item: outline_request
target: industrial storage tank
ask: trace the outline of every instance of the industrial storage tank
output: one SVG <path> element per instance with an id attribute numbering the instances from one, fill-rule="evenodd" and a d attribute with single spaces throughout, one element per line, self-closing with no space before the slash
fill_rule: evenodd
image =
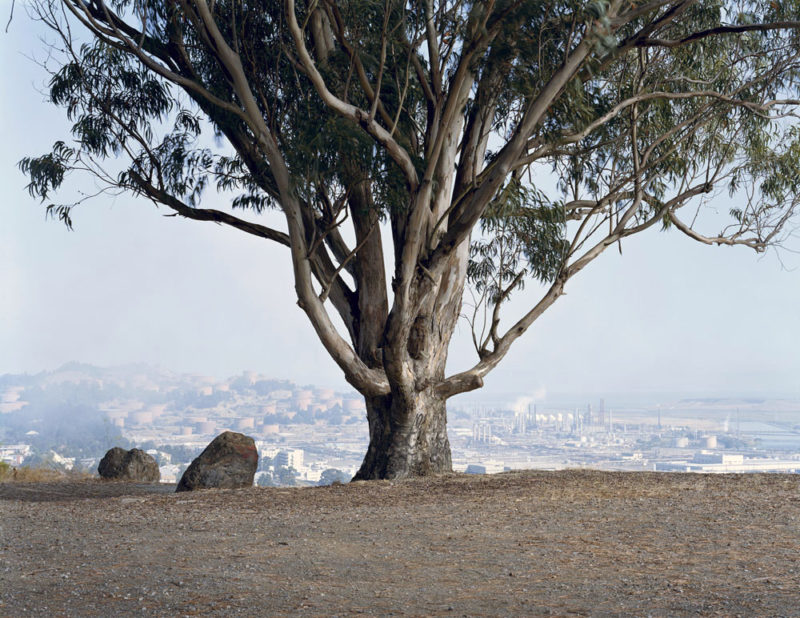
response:
<path id="1" fill-rule="evenodd" d="M 147 409 L 152 415 L 154 419 L 164 414 L 165 410 L 166 410 L 167 404 L 155 404 L 148 407 Z"/>
<path id="2" fill-rule="evenodd" d="M 202 422 L 197 424 L 197 429 L 199 434 L 211 434 L 215 432 L 216 428 L 216 423 L 212 421 Z"/>
<path id="3" fill-rule="evenodd" d="M 343 402 L 343 407 L 345 411 L 352 412 L 357 412 L 365 410 L 365 403 L 363 399 L 344 399 Z"/>
<path id="4" fill-rule="evenodd" d="M 315 390 L 316 399 L 323 401 L 329 400 L 334 398 L 335 394 L 334 389 L 324 388 L 319 388 Z"/>
<path id="5" fill-rule="evenodd" d="M 135 424 L 149 424 L 153 422 L 153 416 L 152 412 L 148 411 L 138 411 L 132 412 L 129 416 L 130 420 Z"/>
<path id="6" fill-rule="evenodd" d="M 308 409 L 313 400 L 313 393 L 309 390 L 302 390 L 297 392 L 294 398 L 293 403 L 294 407 L 300 410 L 304 411 Z"/>
<path id="7" fill-rule="evenodd" d="M 255 419 L 252 417 L 244 417 L 237 420 L 236 427 L 240 430 L 253 429 L 255 426 Z"/>

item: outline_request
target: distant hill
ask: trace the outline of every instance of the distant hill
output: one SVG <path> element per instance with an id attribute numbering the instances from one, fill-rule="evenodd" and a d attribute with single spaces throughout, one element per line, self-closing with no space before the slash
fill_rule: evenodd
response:
<path id="1" fill-rule="evenodd" d="M 164 427 L 163 437 L 192 424 L 221 428 L 227 425 L 255 428 L 263 424 L 322 422 L 340 424 L 354 417 L 364 401 L 353 393 L 339 393 L 309 385 L 300 386 L 288 380 L 277 380 L 251 371 L 225 379 L 197 374 L 182 374 L 142 364 L 104 368 L 71 361 L 54 370 L 31 374 L 7 374 L 0 376 L 0 444 L 30 443 L 36 452 L 52 451 L 79 457 L 100 457 L 111 445 L 125 446 L 129 427 Z M 186 421 L 186 416 L 193 417 L 195 421 Z"/>

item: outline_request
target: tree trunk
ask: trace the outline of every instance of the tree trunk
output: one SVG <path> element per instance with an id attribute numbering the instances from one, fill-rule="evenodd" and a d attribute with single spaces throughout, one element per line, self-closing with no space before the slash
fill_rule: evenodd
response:
<path id="1" fill-rule="evenodd" d="M 409 302 L 408 306 L 391 314 L 380 346 L 383 356 L 382 364 L 391 388 L 390 394 L 382 396 L 365 396 L 370 437 L 368 451 L 354 480 L 401 478 L 452 472 L 451 450 L 447 434 L 446 397 L 436 390 L 444 379 L 449 345 L 459 317 L 468 257 L 468 243 L 464 242 L 453 255 L 422 302 Z M 418 285 L 427 285 L 431 275 L 419 273 Z"/>
<path id="2" fill-rule="evenodd" d="M 452 472 L 451 452 L 446 427 L 446 401 L 430 389 L 408 395 L 394 394 L 376 398 L 366 397 L 370 436 L 369 448 L 362 464 L 353 480 L 400 478 Z"/>

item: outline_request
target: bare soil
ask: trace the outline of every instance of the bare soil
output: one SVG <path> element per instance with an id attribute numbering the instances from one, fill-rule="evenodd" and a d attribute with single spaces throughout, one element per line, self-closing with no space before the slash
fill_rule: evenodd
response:
<path id="1" fill-rule="evenodd" d="M 401 482 L 369 482 L 319 488 L 220 490 L 173 494 L 168 487 L 88 481 L 73 483 L 0 483 L 0 615 L 112 616 L 117 615 L 393 615 L 800 616 L 800 475 L 710 475 L 568 471 L 551 473 L 513 473 L 491 476 L 456 475 Z"/>

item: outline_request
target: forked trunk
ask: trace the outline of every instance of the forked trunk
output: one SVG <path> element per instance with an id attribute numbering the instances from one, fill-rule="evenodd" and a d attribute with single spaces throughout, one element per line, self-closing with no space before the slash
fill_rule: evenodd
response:
<path id="1" fill-rule="evenodd" d="M 370 435 L 369 448 L 360 469 L 353 480 L 399 478 L 443 473 L 452 471 L 451 453 L 446 427 L 446 402 L 429 389 L 410 396 L 392 395 L 376 398 L 366 398 Z"/>
<path id="2" fill-rule="evenodd" d="M 452 471 L 451 451 L 447 431 L 446 398 L 437 388 L 444 379 L 449 344 L 459 317 L 468 255 L 468 243 L 463 243 L 449 261 L 423 302 L 412 302 L 391 315 L 381 345 L 383 364 L 391 391 L 385 396 L 365 396 L 370 439 L 368 451 L 354 480 L 402 478 L 446 473 Z M 420 274 L 421 287 L 429 283 L 425 275 Z"/>

